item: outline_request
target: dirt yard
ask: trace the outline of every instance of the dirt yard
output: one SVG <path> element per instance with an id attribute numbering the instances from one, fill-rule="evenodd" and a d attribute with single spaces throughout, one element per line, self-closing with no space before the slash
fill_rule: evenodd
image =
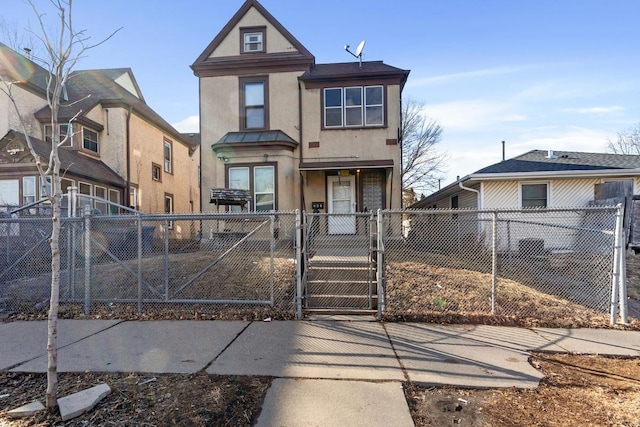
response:
<path id="1" fill-rule="evenodd" d="M 640 358 L 612 358 L 597 356 L 534 354 L 529 362 L 546 375 L 538 388 L 530 390 L 508 389 L 475 390 L 454 388 L 427 388 L 412 384 L 405 384 L 405 393 L 416 427 L 457 425 L 468 426 L 564 426 L 615 426 L 640 427 Z M 103 374 L 85 373 L 60 375 L 60 394 L 64 395 L 106 381 L 114 391 L 91 412 L 64 424 L 56 414 L 46 412 L 25 420 L 9 420 L 2 412 L 43 396 L 46 385 L 45 375 L 1 372 L 0 377 L 0 427 L 47 426 L 85 427 L 90 426 L 249 426 L 255 424 L 272 378 L 264 377 L 226 377 L 201 374 L 187 375 Z"/>

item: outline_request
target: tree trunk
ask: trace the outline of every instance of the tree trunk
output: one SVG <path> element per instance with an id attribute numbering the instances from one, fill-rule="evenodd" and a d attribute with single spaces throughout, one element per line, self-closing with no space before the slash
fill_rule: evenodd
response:
<path id="1" fill-rule="evenodd" d="M 51 279 L 51 291 L 50 304 L 48 316 L 48 328 L 47 351 L 48 360 L 47 373 L 47 388 L 45 397 L 46 403 L 46 407 L 50 409 L 57 407 L 57 325 L 59 302 L 60 266 L 59 235 L 60 234 L 61 196 L 58 184 L 60 180 L 57 170 L 52 177 L 52 193 L 54 194 L 52 206 L 53 211 L 52 220 L 52 231 L 50 243 L 52 256 L 51 265 L 52 276 Z"/>

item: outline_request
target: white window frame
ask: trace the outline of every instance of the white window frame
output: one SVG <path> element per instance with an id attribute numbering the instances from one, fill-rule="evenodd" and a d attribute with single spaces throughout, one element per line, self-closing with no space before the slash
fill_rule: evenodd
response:
<path id="1" fill-rule="evenodd" d="M 174 198 L 173 194 L 165 193 L 164 200 L 165 200 L 164 205 L 165 210 L 164 208 L 166 214 L 172 214 L 174 210 Z M 169 230 L 173 230 L 173 221 L 168 221 L 168 226 Z M 167 211 L 167 202 L 169 202 L 169 206 Z"/>
<path id="2" fill-rule="evenodd" d="M 324 128 L 340 128 L 344 127 L 344 88 L 340 87 L 333 87 L 329 88 L 325 88 L 323 91 L 323 102 Z M 326 93 L 331 90 L 340 90 L 340 105 L 327 107 L 326 103 L 327 98 Z M 340 117 L 341 121 L 339 125 L 327 125 L 327 110 L 340 110 Z"/>
<path id="3" fill-rule="evenodd" d="M 130 187 L 129 190 L 129 206 L 137 210 L 138 208 L 138 188 L 136 187 Z"/>
<path id="4" fill-rule="evenodd" d="M 227 176 L 228 184 L 229 188 L 234 189 L 238 189 L 247 191 L 251 191 L 251 167 L 247 166 L 235 166 L 227 168 Z M 231 176 L 232 170 L 241 170 L 246 172 L 246 176 L 247 188 L 243 188 L 240 186 L 232 184 Z M 230 206 L 230 211 L 240 212 L 243 209 L 239 206 Z M 248 203 L 247 211 L 252 211 L 253 197 Z"/>
<path id="5" fill-rule="evenodd" d="M 94 192 L 95 196 L 107 200 L 108 194 L 107 188 L 102 186 L 95 185 L 94 188 Z M 95 200 L 95 209 L 100 210 L 101 215 L 107 215 L 108 213 L 109 204 L 101 201 Z M 103 191 L 103 195 L 100 196 L 98 195 L 99 191 Z"/>
<path id="6" fill-rule="evenodd" d="M 83 126 L 82 131 L 82 149 L 88 152 L 95 154 L 99 154 L 100 152 L 99 133 L 96 131 L 92 129 Z M 96 144 L 96 151 L 91 148 L 87 148 L 85 141 L 88 141 Z M 95 134 L 95 141 L 86 137 L 85 132 L 89 132 Z"/>
<path id="7" fill-rule="evenodd" d="M 519 183 L 518 190 L 519 204 L 519 208 L 524 209 L 529 209 L 542 208 L 544 207 L 523 207 L 523 194 L 522 187 L 528 185 L 546 185 L 546 205 L 544 208 L 549 208 L 551 205 L 551 183 L 548 181 L 524 181 Z"/>
<path id="8" fill-rule="evenodd" d="M 113 203 L 115 203 L 119 205 L 121 204 L 120 199 L 120 191 L 113 189 L 109 189 L 108 192 L 108 200 Z M 119 214 L 120 209 L 119 207 L 112 204 L 109 204 L 109 210 L 108 214 L 111 215 L 115 215 Z"/>
<path id="9" fill-rule="evenodd" d="M 264 36 L 262 31 L 255 31 L 251 32 L 245 32 L 243 42 L 243 53 L 251 53 L 262 52 L 265 50 L 263 44 Z M 254 41 L 250 41 L 250 37 L 256 37 L 260 40 Z M 250 47 L 254 46 L 257 48 L 253 49 Z"/>
<path id="10" fill-rule="evenodd" d="M 275 173 L 275 167 L 272 165 L 268 165 L 264 166 L 253 166 L 253 192 L 252 197 L 253 201 L 253 205 L 257 211 L 258 202 L 257 204 L 258 195 L 273 195 L 273 206 L 271 210 L 275 210 L 276 202 L 276 195 L 275 186 L 276 182 Z M 266 192 L 268 191 L 258 192 L 256 189 L 256 171 L 260 169 L 270 169 L 272 172 L 272 191 Z"/>
<path id="11" fill-rule="evenodd" d="M 173 172 L 172 166 L 173 152 L 173 145 L 171 141 L 167 139 L 164 139 L 163 150 L 163 154 L 164 172 L 172 174 Z"/>
<path id="12" fill-rule="evenodd" d="M 373 127 L 384 126 L 385 120 L 385 112 L 384 108 L 385 102 L 385 95 L 384 86 L 380 85 L 375 85 L 371 86 L 363 86 L 363 107 L 364 127 Z M 379 107 L 381 110 L 381 123 L 368 123 L 367 118 L 367 109 L 372 107 Z M 367 88 L 380 88 L 381 94 L 381 103 L 377 104 L 369 103 L 367 97 Z"/>
<path id="13" fill-rule="evenodd" d="M 383 85 L 371 85 L 367 86 L 328 87 L 323 89 L 323 106 L 324 128 L 332 129 L 345 128 L 374 128 L 384 127 L 385 121 L 385 91 Z M 341 106 L 327 106 L 327 91 L 340 90 Z M 381 94 L 381 103 L 377 104 L 369 103 L 367 97 L 367 89 L 371 88 L 380 88 Z M 329 125 L 327 122 L 327 112 L 330 110 L 337 110 L 340 109 L 341 115 L 341 125 Z M 347 92 L 356 89 L 360 89 L 360 99 L 361 103 L 358 105 L 347 105 Z M 381 118 L 380 123 L 376 122 L 372 123 L 367 120 L 367 108 L 380 108 L 381 112 L 380 116 Z M 347 120 L 347 111 L 356 109 L 360 109 L 360 124 L 349 124 Z"/>
<path id="14" fill-rule="evenodd" d="M 22 179 L 22 204 L 25 205 L 35 202 L 37 199 L 37 195 L 36 176 L 23 176 Z M 27 193 L 27 181 L 30 181 L 33 189 L 33 193 L 31 194 Z"/>
<path id="15" fill-rule="evenodd" d="M 93 187 L 90 183 L 78 181 L 78 198 L 79 202 L 78 207 L 80 210 L 81 214 L 84 214 L 84 206 L 90 206 L 93 210 L 93 199 L 84 199 L 83 201 L 82 195 L 86 195 L 93 196 Z M 89 190 L 89 193 L 82 193 L 82 186 L 88 186 Z"/>

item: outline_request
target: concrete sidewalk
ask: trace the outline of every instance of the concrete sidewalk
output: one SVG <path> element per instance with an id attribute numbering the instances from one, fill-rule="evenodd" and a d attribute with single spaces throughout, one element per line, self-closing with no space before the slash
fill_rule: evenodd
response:
<path id="1" fill-rule="evenodd" d="M 428 385 L 449 385 L 469 387 L 509 387 L 532 388 L 537 386 L 542 375 L 527 362 L 530 351 L 542 351 L 631 356 L 640 356 L 640 332 L 590 329 L 531 329 L 477 325 L 441 325 L 414 323 L 381 323 L 355 317 L 341 321 L 325 318 L 309 321 L 246 322 L 240 321 L 167 321 L 61 320 L 59 324 L 58 353 L 58 372 L 112 372 L 193 373 L 204 370 L 208 373 L 224 375 L 264 375 L 277 377 L 267 394 L 258 425 L 306 425 L 310 423 L 320 425 L 413 425 L 400 383 L 407 380 Z M 18 372 L 46 372 L 46 321 L 0 323 L 0 369 Z M 322 410 L 321 400 L 331 408 L 351 402 L 340 410 Z M 317 414 L 311 419 L 309 410 Z"/>

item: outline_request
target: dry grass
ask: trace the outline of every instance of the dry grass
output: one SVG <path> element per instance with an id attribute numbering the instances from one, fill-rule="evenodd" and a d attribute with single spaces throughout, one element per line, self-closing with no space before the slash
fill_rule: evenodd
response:
<path id="1" fill-rule="evenodd" d="M 406 395 L 416 426 L 421 427 L 457 424 L 479 426 L 560 426 L 564 427 L 579 426 L 640 426 L 640 358 L 611 358 L 591 355 L 549 354 L 534 354 L 530 359 L 530 363 L 545 375 L 538 388 L 525 390 L 512 388 L 483 390 L 469 390 L 450 388 L 426 388 L 411 384 L 406 387 Z"/>
<path id="2" fill-rule="evenodd" d="M 530 326 L 565 327 L 609 327 L 609 318 L 607 313 L 599 312 L 568 300 L 536 290 L 513 280 L 505 279 L 497 279 L 495 316 L 491 315 L 492 280 L 490 274 L 467 270 L 462 270 L 410 262 L 389 263 L 387 270 L 387 319 L 435 321 L 453 323 L 485 323 Z"/>

